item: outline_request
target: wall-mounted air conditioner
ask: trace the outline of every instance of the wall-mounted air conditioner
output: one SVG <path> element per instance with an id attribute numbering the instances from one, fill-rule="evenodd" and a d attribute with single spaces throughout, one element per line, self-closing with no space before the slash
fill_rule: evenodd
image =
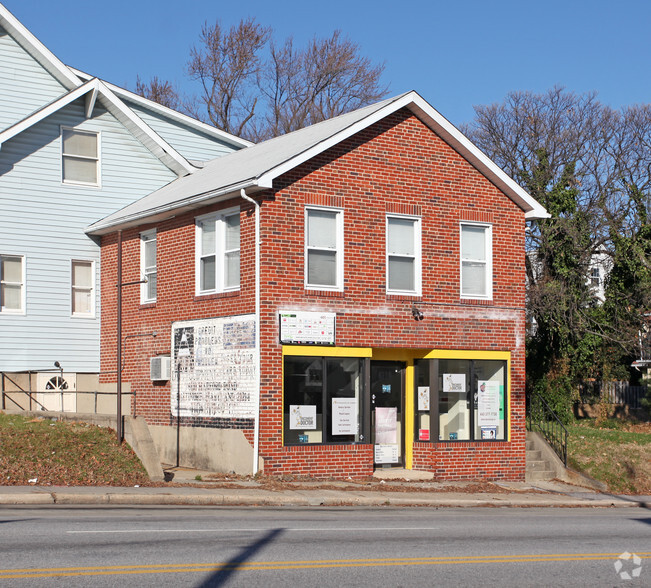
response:
<path id="1" fill-rule="evenodd" d="M 153 381 L 166 381 L 170 380 L 170 356 L 159 356 L 150 358 L 150 379 Z"/>

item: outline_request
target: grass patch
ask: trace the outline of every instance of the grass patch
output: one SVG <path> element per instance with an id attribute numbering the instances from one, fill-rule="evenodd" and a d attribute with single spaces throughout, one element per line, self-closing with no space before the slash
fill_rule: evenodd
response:
<path id="1" fill-rule="evenodd" d="M 599 425 L 592 419 L 584 419 L 568 425 L 568 465 L 606 484 L 612 493 L 651 494 L 651 424 L 634 424 L 616 419 L 610 419 Z"/>
<path id="2" fill-rule="evenodd" d="M 128 486 L 147 483 L 149 479 L 143 466 L 133 451 L 126 443 L 118 445 L 115 432 L 110 429 L 102 428 L 89 424 L 10 415 L 0 413 L 0 485 L 26 485 L 30 483 L 41 485 L 91 485 Z"/>

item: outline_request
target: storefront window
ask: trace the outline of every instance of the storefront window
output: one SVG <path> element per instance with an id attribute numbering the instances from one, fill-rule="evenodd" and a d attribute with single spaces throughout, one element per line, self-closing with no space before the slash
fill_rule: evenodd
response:
<path id="1" fill-rule="evenodd" d="M 474 423 L 474 439 L 490 440 L 494 439 L 503 440 L 506 434 L 505 427 L 505 362 L 489 361 L 473 361 Z"/>
<path id="2" fill-rule="evenodd" d="M 416 370 L 416 384 L 415 388 L 416 392 L 415 406 L 416 408 L 415 431 L 415 441 L 431 441 L 430 415 L 431 409 L 431 383 L 430 376 L 432 361 L 428 360 L 416 360 L 415 364 Z"/>
<path id="3" fill-rule="evenodd" d="M 363 361 L 357 358 L 304 357 L 286 357 L 284 363 L 284 443 L 289 444 L 352 443 L 361 441 L 363 381 Z"/>
<path id="4" fill-rule="evenodd" d="M 507 365 L 505 361 L 485 360 L 476 360 L 434 359 L 432 360 L 416 360 L 415 365 L 415 441 L 462 441 L 505 440 L 507 424 L 506 405 L 506 395 Z"/>
<path id="5" fill-rule="evenodd" d="M 439 360 L 439 400 L 438 404 L 439 412 L 439 440 L 469 440 L 471 427 L 470 418 L 470 398 L 469 394 L 470 386 L 470 360 Z"/>

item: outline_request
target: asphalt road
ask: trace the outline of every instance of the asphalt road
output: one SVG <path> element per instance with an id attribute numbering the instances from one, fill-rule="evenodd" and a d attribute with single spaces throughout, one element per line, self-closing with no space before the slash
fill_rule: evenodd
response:
<path id="1" fill-rule="evenodd" d="M 644 509 L 535 509 L 499 508 L 436 509 L 424 508 L 355 508 L 299 509 L 156 507 L 118 508 L 6 507 L 0 508 L 0 586 L 262 586 L 266 587 L 419 586 L 651 586 L 651 511 Z M 622 553 L 637 554 L 642 560 L 638 565 L 633 557 L 619 559 Z"/>

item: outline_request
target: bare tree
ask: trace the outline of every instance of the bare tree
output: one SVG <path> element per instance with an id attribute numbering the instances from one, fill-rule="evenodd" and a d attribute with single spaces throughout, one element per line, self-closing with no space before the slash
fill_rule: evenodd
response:
<path id="1" fill-rule="evenodd" d="M 268 102 L 266 123 L 261 132 L 267 137 L 280 135 L 350 111 L 374 102 L 386 95 L 388 89 L 380 81 L 385 65 L 373 65 L 369 59 L 360 55 L 359 46 L 343 36 L 341 31 L 335 31 L 330 38 L 323 39 L 313 38 L 305 49 L 296 49 L 292 38 L 287 39 L 281 48 L 271 44 L 269 65 L 265 69 L 261 82 L 261 90 Z"/>
<path id="2" fill-rule="evenodd" d="M 635 333 L 644 312 L 648 312 L 649 299 L 631 296 L 630 289 L 649 291 L 649 268 L 643 262 L 647 250 L 648 218 L 643 212 L 648 206 L 651 177 L 651 106 L 635 106 L 617 111 L 600 103 L 594 93 L 576 94 L 557 86 L 544 93 L 511 92 L 502 103 L 475 107 L 476 119 L 464 129 L 469 137 L 508 173 L 529 191 L 552 214 L 552 218 L 531 223 L 528 233 L 528 311 L 539 327 L 528 348 L 529 372 L 537 376 L 552 377 L 555 390 L 580 376 L 599 376 L 605 369 L 605 358 L 630 355 L 637 344 Z M 596 256 L 605 254 L 612 257 L 619 286 L 606 288 L 606 305 L 597 305 L 588 284 L 589 270 Z M 613 309 L 629 308 L 626 315 L 615 316 Z M 625 264 L 634 254 L 639 260 L 638 264 Z"/>
<path id="3" fill-rule="evenodd" d="M 185 110 L 179 93 L 169 81 L 162 80 L 155 76 L 147 83 L 143 82 L 139 76 L 137 78 L 135 92 L 140 95 L 146 98 L 169 108 L 177 110 Z"/>
<path id="4" fill-rule="evenodd" d="M 192 48 L 186 71 L 191 79 L 199 83 L 199 95 L 181 98 L 171 84 L 155 78 L 147 85 L 138 79 L 136 92 L 164 105 L 180 109 L 233 134 L 257 141 L 280 135 L 375 102 L 386 95 L 388 88 L 380 83 L 385 65 L 374 65 L 369 58 L 362 56 L 359 46 L 338 31 L 325 39 L 314 38 L 304 47 L 297 47 L 291 37 L 279 44 L 272 40 L 272 31 L 249 17 L 226 31 L 219 21 L 203 25 L 198 44 Z"/>
<path id="5" fill-rule="evenodd" d="M 211 123 L 227 132 L 240 136 L 245 135 L 249 121 L 255 117 L 259 99 L 258 81 L 263 65 L 261 53 L 270 38 L 271 30 L 258 24 L 254 19 L 248 18 L 225 32 L 218 20 L 213 26 L 205 22 L 201 32 L 199 46 L 192 49 L 187 71 L 191 78 L 200 82 L 202 91 L 199 99 L 203 112 L 196 112 L 201 118 L 207 118 Z"/>

